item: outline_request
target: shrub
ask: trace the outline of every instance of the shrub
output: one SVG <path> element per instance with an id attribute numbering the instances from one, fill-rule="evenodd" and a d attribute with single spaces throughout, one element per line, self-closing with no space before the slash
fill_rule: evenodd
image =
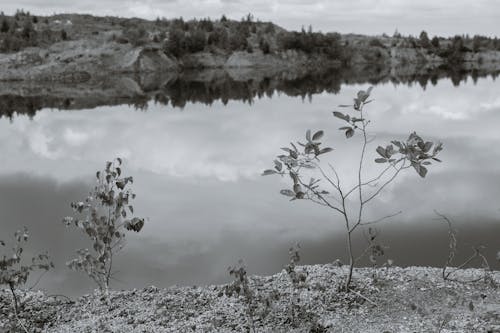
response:
<path id="1" fill-rule="evenodd" d="M 107 299 L 112 272 L 113 258 L 116 252 L 123 247 L 123 242 L 125 235 L 124 230 L 139 232 L 144 224 L 144 219 L 136 217 L 128 217 L 135 212 L 130 202 L 136 197 L 130 188 L 134 178 L 123 176 L 121 168 L 122 160 L 118 158 L 111 162 L 106 162 L 105 170 L 96 172 L 97 184 L 84 202 L 74 202 L 70 205 L 80 218 L 67 217 L 62 221 L 68 226 L 73 225 L 83 231 L 90 239 L 92 243 L 93 252 L 86 249 L 77 250 L 78 257 L 67 263 L 68 267 L 74 270 L 85 272 L 98 286 L 103 296 Z"/>
<path id="2" fill-rule="evenodd" d="M 19 322 L 18 314 L 19 314 L 20 303 L 15 290 L 20 286 L 26 283 L 31 272 L 37 270 L 42 270 L 47 271 L 55 266 L 51 262 L 47 253 L 40 254 L 32 258 L 31 263 L 27 265 L 22 263 L 22 255 L 24 251 L 24 247 L 29 238 L 28 230 L 26 227 L 21 231 L 20 229 L 14 233 L 15 244 L 11 255 L 7 256 L 4 254 L 2 258 L 0 258 L 0 285 L 6 285 L 8 286 L 13 298 L 14 315 Z M 6 243 L 0 239 L 0 247 L 6 247 Z"/>
<path id="3" fill-rule="evenodd" d="M 348 139 L 359 133 L 362 138 L 355 182 L 355 186 L 349 189 L 342 185 L 340 177 L 333 165 L 329 164 L 330 172 L 326 171 L 320 162 L 320 158 L 334 149 L 328 147 L 322 148 L 320 141 L 324 134 L 321 130 L 314 133 L 307 129 L 305 142 L 290 143 L 290 147 L 281 148 L 286 154 L 278 155 L 274 162 L 274 169 L 264 170 L 263 175 L 276 174 L 289 177 L 292 183 L 292 189 L 281 189 L 281 194 L 293 200 L 308 200 L 321 206 L 329 208 L 342 217 L 347 241 L 347 251 L 349 259 L 349 272 L 345 282 L 345 290 L 348 291 L 351 283 L 353 270 L 356 261 L 352 241 L 353 233 L 361 226 L 381 221 L 394 215 L 388 215 L 375 221 L 365 221 L 363 215 L 365 207 L 374 199 L 403 171 L 412 168 L 423 178 L 428 172 L 427 166 L 431 164 L 432 160 L 441 162 L 436 156 L 442 149 L 442 144 L 425 141 L 414 132 L 404 141 L 395 140 L 385 147 L 379 146 L 375 149 L 379 156 L 375 159 L 376 163 L 388 165 L 374 179 L 366 179 L 363 174 L 367 147 L 371 141 L 368 137 L 367 128 L 370 123 L 364 110 L 364 106 L 370 102 L 369 98 L 372 88 L 365 91 L 359 91 L 353 105 L 342 105 L 342 107 L 352 107 L 356 115 L 352 115 L 336 111 L 332 114 L 347 124 L 339 129 L 344 132 Z M 319 178 L 304 179 L 309 175 L 308 168 L 312 172 L 317 171 Z M 358 193 L 356 206 L 351 205 L 350 196 Z"/>

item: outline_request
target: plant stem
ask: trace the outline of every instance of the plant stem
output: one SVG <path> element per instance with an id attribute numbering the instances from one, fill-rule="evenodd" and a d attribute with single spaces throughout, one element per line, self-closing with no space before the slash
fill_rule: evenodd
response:
<path id="1" fill-rule="evenodd" d="M 9 283 L 9 287 L 13 297 L 14 307 L 15 313 L 16 319 L 18 314 L 19 313 L 18 302 L 17 296 L 16 296 L 13 283 Z"/>

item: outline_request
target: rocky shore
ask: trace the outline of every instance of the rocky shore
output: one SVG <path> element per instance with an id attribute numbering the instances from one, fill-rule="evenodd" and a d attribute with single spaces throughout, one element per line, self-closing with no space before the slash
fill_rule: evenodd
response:
<path id="1" fill-rule="evenodd" d="M 177 58 L 166 55 L 159 44 L 152 44 L 136 47 L 131 45 L 97 39 L 81 39 L 72 41 L 61 41 L 46 48 L 34 47 L 24 49 L 16 53 L 0 54 L 0 81 L 18 81 L 82 83 L 115 75 L 130 73 L 140 74 L 157 73 L 177 73 L 191 69 L 223 69 L 227 71 L 264 69 L 272 72 L 287 71 L 315 70 L 345 67 L 340 62 L 316 55 L 312 56 L 296 50 L 287 50 L 265 55 L 260 49 L 250 53 L 245 51 L 236 51 L 229 54 L 208 52 L 197 52 Z M 438 56 L 426 53 L 424 49 L 404 48 L 398 46 L 356 50 L 348 67 L 356 68 L 365 66 L 382 68 L 393 75 L 407 75 L 434 70 L 446 64 L 445 60 Z M 459 67 L 464 70 L 495 71 L 500 70 L 500 51 L 465 52 L 463 63 Z M 371 59 L 371 53 L 376 53 L 377 57 Z"/>
<path id="2" fill-rule="evenodd" d="M 253 276 L 248 279 L 255 296 L 252 304 L 254 325 L 257 332 L 493 332 L 500 332 L 500 272 L 471 269 L 457 271 L 453 276 L 462 282 L 443 281 L 439 268 L 415 267 L 403 268 L 393 267 L 373 269 L 361 268 L 355 271 L 353 291 L 347 293 L 340 291 L 346 268 L 329 264 L 297 267 L 308 276 L 305 283 L 295 289 L 284 271 L 271 276 Z M 67 332 L 234 332 L 249 332 L 250 322 L 244 298 L 226 295 L 222 285 L 200 287 L 171 287 L 163 290 L 152 286 L 140 290 L 112 291 L 108 305 L 95 293 L 70 300 L 60 296 L 52 296 L 39 292 L 19 292 L 24 303 L 19 319 L 32 332 L 60 333 Z M 9 321 L 13 321 L 10 293 L 5 290 L 0 295 L 0 332 L 8 332 Z"/>

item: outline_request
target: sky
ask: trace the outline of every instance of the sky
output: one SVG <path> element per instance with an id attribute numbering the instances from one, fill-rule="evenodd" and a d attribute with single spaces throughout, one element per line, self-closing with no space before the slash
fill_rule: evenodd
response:
<path id="1" fill-rule="evenodd" d="M 448 36 L 458 34 L 500 36 L 500 27 L 497 23 L 500 16 L 500 2 L 496 0 L 418 0 L 337 0 L 333 1 L 321 0 L 142 0 L 104 0 L 96 1 L 82 0 L 78 1 L 56 0 L 24 0 L 12 1 L 8 0 L 0 6 L 6 14 L 13 14 L 19 7 L 41 16 L 56 13 L 87 13 L 97 15 L 107 15 L 153 19 L 160 17 L 172 18 L 181 16 L 186 19 L 209 17 L 216 19 L 223 14 L 232 19 L 239 19 L 251 12 L 257 20 L 271 21 L 287 29 L 296 30 L 311 25 L 314 30 L 326 32 L 331 31 L 377 35 L 384 33 L 391 35 L 397 30 L 404 35 L 417 35 L 424 29 L 431 35 Z"/>

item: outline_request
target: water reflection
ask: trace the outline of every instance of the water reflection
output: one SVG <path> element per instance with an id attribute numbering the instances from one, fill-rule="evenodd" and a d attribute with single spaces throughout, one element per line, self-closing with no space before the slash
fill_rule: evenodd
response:
<path id="1" fill-rule="evenodd" d="M 435 86 L 439 80 L 450 79 L 455 87 L 470 80 L 475 83 L 479 78 L 490 77 L 495 79 L 499 72 L 492 72 L 444 67 L 437 70 L 417 69 L 401 72 L 384 67 L 368 66 L 364 68 L 348 69 L 329 69 L 324 71 L 286 72 L 267 73 L 256 70 L 236 71 L 212 70 L 178 73 L 169 73 L 139 76 L 118 76 L 103 82 L 92 82 L 72 86 L 67 84 L 61 85 L 56 83 L 39 85 L 31 83 L 27 86 L 21 82 L 9 83 L 8 87 L 4 87 L 5 83 L 0 84 L 0 117 L 12 118 L 14 113 L 34 116 L 36 112 L 44 108 L 50 108 L 62 110 L 74 110 L 126 104 L 141 110 L 147 109 L 150 101 L 163 105 L 170 105 L 176 108 L 184 108 L 187 103 L 201 103 L 209 106 L 218 100 L 225 105 L 232 100 L 241 101 L 251 104 L 257 99 L 282 94 L 310 99 L 314 95 L 326 92 L 336 94 L 340 91 L 342 84 L 381 84 L 386 83 L 412 85 L 417 84 L 425 89 L 429 85 Z"/>
<path id="2" fill-rule="evenodd" d="M 125 158 L 125 173 L 135 176 L 136 208 L 137 215 L 148 217 L 148 223 L 141 234 L 131 236 L 116 265 L 119 281 L 115 281 L 115 288 L 131 288 L 154 284 L 160 286 L 222 282 L 227 280 L 226 267 L 241 258 L 245 259 L 251 271 L 257 273 L 274 273 L 286 262 L 288 246 L 296 241 L 302 242 L 304 263 L 321 263 L 345 257 L 341 223 L 326 209 L 319 209 L 306 202 L 291 203 L 278 193 L 285 183 L 277 178 L 262 178 L 259 173 L 271 164 L 280 147 L 295 138 L 301 138 L 306 128 L 325 129 L 327 144 L 335 149 L 327 161 L 334 163 L 343 177 L 349 179 L 353 177 L 352 165 L 358 154 L 346 141 L 331 113 L 335 105 L 348 102 L 357 90 L 366 88 L 369 83 L 343 85 L 341 94 L 317 93 L 310 103 L 303 103 L 300 90 L 292 97 L 287 94 L 254 100 L 252 104 L 234 100 L 214 100 L 211 105 L 187 102 L 182 112 L 179 108 L 149 101 L 147 113 L 128 106 L 101 107 L 73 112 L 61 112 L 44 109 L 31 116 L 17 114 L 0 120 L 0 221 L 2 237 L 24 224 L 32 230 L 32 249 L 48 249 L 53 255 L 58 268 L 46 276 L 41 286 L 50 290 L 74 295 L 90 289 L 92 285 L 82 276 L 65 269 L 63 263 L 71 258 L 74 249 L 86 244 L 79 234 L 65 228 L 59 220 L 70 212 L 69 202 L 83 198 L 92 185 L 94 171 L 102 167 L 105 161 L 118 155 Z M 500 99 L 496 82 L 491 77 L 461 83 L 457 88 L 450 80 L 439 80 L 435 86 L 377 84 L 372 95 L 377 100 L 366 109 L 373 121 L 372 132 L 377 135 L 375 145 L 396 138 L 404 138 L 412 129 L 428 139 L 444 141 L 443 164 L 434 166 L 424 181 L 413 173 L 406 174 L 367 210 L 367 219 L 373 219 L 402 209 L 404 213 L 379 226 L 383 243 L 389 244 L 388 256 L 400 265 L 440 265 L 446 257 L 446 225 L 434 219 L 433 208 L 454 218 L 459 232 L 460 258 L 467 257 L 470 246 L 480 244 L 488 246 L 487 255 L 492 263 L 499 244 L 500 150 L 491 148 L 500 146 L 500 135 L 495 125 L 500 123 Z M 371 148 L 368 160 L 375 158 Z"/>

